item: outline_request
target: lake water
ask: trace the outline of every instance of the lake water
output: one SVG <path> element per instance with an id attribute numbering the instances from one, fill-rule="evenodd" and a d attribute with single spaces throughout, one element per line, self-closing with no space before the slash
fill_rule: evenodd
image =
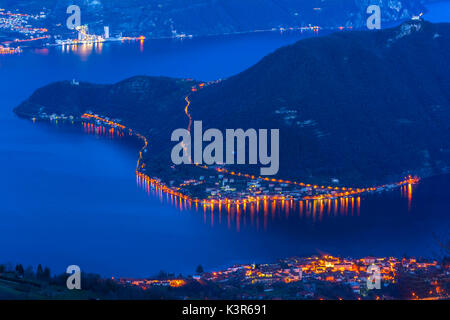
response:
<path id="1" fill-rule="evenodd" d="M 286 208 L 242 208 L 240 212 L 230 212 L 185 206 L 136 184 L 135 168 L 140 142 L 130 137 L 112 137 L 85 133 L 82 126 L 41 123 L 18 119 L 11 110 L 39 87 L 53 81 L 71 79 L 103 83 L 112 83 L 138 74 L 193 78 L 203 80 L 224 78 L 240 72 L 277 48 L 314 34 L 294 32 L 252 34 L 184 40 L 159 40 L 125 43 L 112 43 L 69 50 L 58 47 L 26 50 L 21 55 L 0 57 L 0 261 L 36 265 L 40 263 L 50 266 L 53 273 L 62 273 L 69 264 L 77 264 L 84 270 L 108 276 L 149 276 L 161 270 L 191 274 L 199 263 L 207 269 L 214 269 L 240 262 L 269 262 L 280 257 L 326 252 L 337 255 L 361 256 L 372 255 L 413 255 L 432 256 L 438 250 L 432 234 L 448 234 L 449 220 L 450 176 L 445 176 L 424 180 L 409 191 L 403 190 L 351 200 L 346 204 L 302 204 L 285 204 Z"/>

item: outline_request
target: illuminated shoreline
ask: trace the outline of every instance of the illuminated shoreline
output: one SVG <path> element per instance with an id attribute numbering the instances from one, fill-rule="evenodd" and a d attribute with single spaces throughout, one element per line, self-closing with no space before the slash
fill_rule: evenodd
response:
<path id="1" fill-rule="evenodd" d="M 354 199 L 355 196 L 382 191 L 386 191 L 386 187 L 401 187 L 406 186 L 408 190 L 408 195 L 410 196 L 412 185 L 417 183 L 421 180 L 417 177 L 408 176 L 403 180 L 395 183 L 371 187 L 354 188 L 348 187 L 319 186 L 301 182 L 250 175 L 221 168 L 212 169 L 220 173 L 242 177 L 248 179 L 260 179 L 267 182 L 275 182 L 293 185 L 308 187 L 323 191 L 329 191 L 329 193 L 312 196 L 305 196 L 299 199 L 289 195 L 270 195 L 235 198 L 228 198 L 206 199 L 193 198 L 179 191 L 180 188 L 174 189 L 169 187 L 158 178 L 149 176 L 141 171 L 145 166 L 143 159 L 143 153 L 148 146 L 147 138 L 143 135 L 123 125 L 99 116 L 85 113 L 81 117 L 82 119 L 99 121 L 109 126 L 125 130 L 143 140 L 144 144 L 139 152 L 139 156 L 136 167 L 136 177 L 138 185 L 150 186 L 168 194 L 190 202 L 213 206 L 216 204 L 220 206 L 225 205 L 244 206 L 250 203 L 257 203 L 260 201 L 279 201 L 308 200 L 317 201 L 336 200 L 342 198 L 350 198 Z M 195 165 L 206 170 L 212 170 L 206 166 Z"/>

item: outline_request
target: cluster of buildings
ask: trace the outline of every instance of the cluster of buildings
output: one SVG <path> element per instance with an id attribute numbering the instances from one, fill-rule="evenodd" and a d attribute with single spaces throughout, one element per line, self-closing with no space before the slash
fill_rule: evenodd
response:
<path id="1" fill-rule="evenodd" d="M 288 201 L 290 206 L 296 206 L 295 202 L 312 200 L 312 204 L 319 200 L 319 210 L 323 210 L 326 205 L 326 210 L 331 210 L 332 199 L 336 211 L 337 207 L 336 200 L 344 201 L 341 206 L 349 206 L 352 210 L 359 207 L 360 196 L 367 193 L 380 192 L 401 187 L 402 193 L 404 188 L 410 202 L 412 191 L 412 185 L 417 183 L 420 179 L 409 176 L 403 180 L 396 183 L 366 188 L 350 188 L 338 186 L 338 180 L 334 179 L 331 186 L 317 185 L 268 177 L 264 177 L 232 171 L 227 169 L 222 165 L 207 166 L 201 165 L 194 165 L 195 171 L 191 171 L 188 175 L 182 173 L 171 175 L 176 179 L 164 178 L 164 182 L 159 178 L 150 178 L 146 173 L 145 164 L 143 160 L 143 153 L 147 152 L 146 138 L 121 124 L 119 120 L 114 120 L 88 112 L 81 116 L 79 120 L 92 122 L 128 131 L 136 135 L 145 142 L 140 154 L 136 173 L 144 181 L 146 186 L 159 189 L 168 194 L 208 206 L 224 204 L 241 205 L 245 208 L 246 204 L 257 204 L 261 201 Z M 67 119 L 73 122 L 75 118 L 69 115 L 46 114 L 42 108 L 32 120 L 40 119 L 49 120 Z M 208 84 L 202 83 L 196 86 L 200 89 Z M 71 85 L 79 85 L 78 81 L 72 80 Z M 178 169 L 172 166 L 173 171 Z"/>
<path id="2" fill-rule="evenodd" d="M 17 48 L 19 43 L 39 40 L 48 38 L 48 29 L 34 26 L 41 20 L 46 18 L 46 15 L 43 11 L 38 14 L 32 15 L 20 13 L 16 13 L 0 8 L 0 29 L 8 34 L 7 41 L 0 44 L 1 47 L 0 52 L 3 51 L 7 53 L 16 53 L 20 52 L 20 48 Z"/>
<path id="3" fill-rule="evenodd" d="M 55 36 L 55 41 L 54 45 L 61 46 L 70 45 L 68 46 L 77 45 L 88 45 L 97 44 L 105 42 L 116 41 L 141 41 L 141 45 L 145 39 L 145 36 L 134 37 L 130 37 L 122 36 L 122 33 L 112 36 L 110 30 L 110 26 L 103 26 L 103 34 L 99 35 L 92 33 L 90 33 L 88 25 L 82 25 L 74 28 L 77 35 L 77 39 L 62 39 L 59 35 Z"/>
<path id="4" fill-rule="evenodd" d="M 344 285 L 350 288 L 356 297 L 364 297 L 370 292 L 368 281 L 373 274 L 368 267 L 374 265 L 378 268 L 381 287 L 386 287 L 395 283 L 399 272 L 420 273 L 424 276 L 431 275 L 429 295 L 434 296 L 444 293 L 438 285 L 436 272 L 444 278 L 448 278 L 450 270 L 444 268 L 436 261 L 425 261 L 419 262 L 413 258 L 398 259 L 393 257 L 383 258 L 368 257 L 359 259 L 343 258 L 327 255 L 319 257 L 317 256 L 301 258 L 296 257 L 282 260 L 275 264 L 247 265 L 238 265 L 223 271 L 209 273 L 202 275 L 206 280 L 225 283 L 236 278 L 241 284 L 263 284 L 265 293 L 274 291 L 273 286 L 281 282 L 287 283 L 302 282 L 311 284 L 321 282 Z M 304 290 L 296 293 L 296 297 L 306 298 L 315 296 L 314 286 L 305 286 L 311 290 Z M 415 293 L 411 291 L 411 298 L 415 298 Z"/>
<path id="5" fill-rule="evenodd" d="M 22 52 L 17 48 L 17 44 L 24 42 L 29 42 L 39 40 L 45 40 L 44 45 L 49 45 L 48 38 L 50 40 L 49 29 L 35 26 L 43 23 L 40 22 L 48 17 L 44 11 L 37 14 L 28 14 L 13 12 L 0 8 L 0 30 L 4 30 L 10 34 L 5 42 L 0 43 L 0 53 L 15 53 Z M 104 32 L 100 35 L 90 33 L 87 25 L 82 25 L 76 28 L 77 38 L 73 39 L 61 39 L 61 35 L 54 35 L 55 41 L 54 45 L 66 45 L 89 44 L 101 43 L 108 41 L 139 40 L 143 41 L 146 37 L 122 37 L 122 35 L 115 37 L 111 37 L 109 26 L 104 26 Z"/>
<path id="6" fill-rule="evenodd" d="M 276 298 L 299 299 L 342 298 L 334 295 L 338 287 L 348 295 L 343 298 L 362 299 L 372 298 L 381 299 L 394 299 L 398 297 L 387 294 L 382 289 L 391 286 L 395 286 L 402 274 L 420 276 L 426 285 L 425 291 L 420 294 L 413 291 L 407 293 L 406 298 L 413 299 L 444 299 L 449 297 L 447 290 L 450 271 L 448 265 L 444 266 L 436 261 L 425 260 L 421 261 L 414 258 L 406 258 L 400 259 L 392 257 L 384 258 L 369 257 L 358 259 L 342 258 L 325 255 L 299 258 L 295 257 L 281 260 L 272 264 L 253 264 L 235 265 L 224 270 L 203 273 L 187 277 L 167 280 L 149 279 L 117 279 L 118 282 L 124 285 L 134 285 L 146 290 L 161 286 L 182 287 L 192 282 L 198 282 L 205 286 L 211 285 L 218 286 L 224 291 L 234 292 L 239 291 L 238 298 L 245 299 L 272 299 Z M 368 268 L 375 265 L 379 273 L 380 288 L 370 287 L 367 282 L 374 273 Z M 331 295 L 326 295 L 328 290 Z"/>
<path id="7" fill-rule="evenodd" d="M 19 13 L 13 13 L 4 9 L 0 8 L 0 28 L 8 31 L 22 33 L 28 38 L 39 37 L 48 32 L 47 28 L 41 28 L 33 27 L 33 24 L 41 19 L 46 19 L 46 15 L 43 11 L 35 15 L 31 15 Z"/>
<path id="8" fill-rule="evenodd" d="M 223 204 L 244 205 L 248 203 L 257 203 L 261 200 L 281 201 L 324 200 L 328 203 L 332 200 L 343 199 L 353 207 L 359 207 L 359 196 L 366 193 L 381 192 L 400 187 L 406 187 L 409 199 L 412 193 L 412 185 L 418 182 L 418 178 L 408 176 L 403 180 L 396 183 L 366 188 L 350 188 L 337 186 L 338 180 L 332 181 L 333 186 L 317 185 L 287 180 L 252 175 L 229 170 L 220 165 L 209 166 L 196 165 L 198 175 L 192 172 L 183 179 L 183 174 L 176 174 L 176 179 L 162 182 L 160 178 L 150 178 L 146 173 L 145 164 L 142 160 L 142 153 L 147 151 L 147 143 L 140 152 L 137 170 L 137 174 L 148 184 L 157 189 L 161 189 L 165 193 L 196 202 L 200 202 L 205 205 Z M 104 117 L 88 113 L 82 116 L 83 120 L 91 120 L 111 126 L 126 129 L 125 127 Z M 202 83 L 193 88 L 200 89 L 208 84 Z M 172 166 L 172 170 L 176 170 L 176 166 Z M 140 138 L 144 137 L 136 133 Z M 129 132 L 133 131 L 128 127 Z"/>
<path id="9" fill-rule="evenodd" d="M 198 84 L 192 86 L 191 89 L 192 92 L 196 92 L 210 85 L 221 83 L 222 79 L 217 79 L 219 80 L 215 80 L 206 82 L 202 82 Z M 183 80 L 187 81 L 194 81 L 194 79 L 190 78 L 188 78 Z"/>

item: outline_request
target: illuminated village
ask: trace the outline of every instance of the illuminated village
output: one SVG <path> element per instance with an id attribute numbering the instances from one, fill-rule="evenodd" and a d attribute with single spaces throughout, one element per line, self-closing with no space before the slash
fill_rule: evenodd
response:
<path id="1" fill-rule="evenodd" d="M 12 48 L 8 47 L 3 47 L 5 46 L 0 45 L 0 54 L 17 54 L 22 52 L 22 49 L 19 47 Z"/>
<path id="2" fill-rule="evenodd" d="M 346 258 L 324 255 L 307 257 L 294 257 L 267 264 L 247 264 L 235 265 L 226 269 L 206 272 L 201 271 L 191 276 L 164 274 L 144 279 L 130 278 L 112 278 L 114 282 L 121 286 L 135 288 L 158 295 L 162 298 L 187 299 L 306 299 L 373 300 L 407 299 L 414 300 L 437 300 L 449 298 L 449 276 L 450 270 L 448 261 L 429 260 L 418 258 L 375 257 L 355 258 Z M 356 188 L 337 186 L 322 186 L 287 180 L 255 176 L 228 170 L 221 166 L 209 167 L 196 165 L 204 174 L 183 181 L 179 184 L 170 181 L 166 184 L 159 178 L 147 176 L 143 155 L 148 149 L 147 138 L 122 124 L 120 119 L 114 119 L 88 111 L 79 118 L 71 115 L 47 114 L 41 111 L 32 121 L 40 120 L 81 122 L 86 133 L 123 137 L 124 135 L 135 136 L 144 143 L 139 153 L 136 171 L 137 184 L 148 192 L 152 191 L 165 195 L 186 208 L 191 205 L 209 208 L 212 212 L 223 207 L 229 211 L 231 205 L 237 212 L 261 206 L 266 211 L 269 205 L 281 205 L 285 208 L 309 207 L 313 214 L 328 212 L 339 207 L 358 214 L 361 197 L 366 194 L 398 189 L 407 198 L 410 207 L 413 185 L 419 182 L 419 178 L 410 176 L 399 182 L 381 186 Z M 368 288 L 368 266 L 376 265 L 380 269 L 381 283 L 380 289 Z M 193 197 L 190 187 L 203 187 L 204 198 Z M 201 84 L 192 88 L 193 93 L 207 84 Z M 188 116 L 189 100 L 186 96 L 187 105 L 185 111 Z M 80 85 L 74 79 L 70 85 Z"/>
<path id="3" fill-rule="evenodd" d="M 177 290 L 171 292 L 179 294 L 178 298 L 221 298 L 221 293 L 225 296 L 235 295 L 235 299 L 351 299 L 355 300 L 368 299 L 425 299 L 430 300 L 445 299 L 449 297 L 449 283 L 448 278 L 450 271 L 448 263 L 442 265 L 436 261 L 420 260 L 413 258 L 385 258 L 367 257 L 359 259 L 341 258 L 327 255 L 300 258 L 296 257 L 280 260 L 276 263 L 268 264 L 257 264 L 235 265 L 224 270 L 198 273 L 192 276 L 170 278 L 171 274 L 149 279 L 137 279 L 121 278 L 113 280 L 125 286 L 135 286 L 145 290 L 151 290 L 170 287 Z M 380 271 L 380 289 L 370 289 L 367 284 L 370 274 L 366 272 L 370 265 L 376 265 Z M 188 288 L 197 286 L 205 287 L 204 292 L 215 292 L 215 296 L 197 296 Z M 208 291 L 208 286 L 217 289 Z"/>
<path id="4" fill-rule="evenodd" d="M 47 18 L 45 12 L 41 12 L 38 14 L 32 15 L 20 13 L 14 13 L 1 8 L 0 9 L 0 30 L 12 35 L 6 41 L 0 42 L 0 54 L 17 54 L 22 52 L 20 45 L 24 43 L 28 43 L 42 40 L 46 40 L 49 38 L 48 31 L 46 28 L 32 26 L 35 24 L 39 24 L 40 20 Z"/>

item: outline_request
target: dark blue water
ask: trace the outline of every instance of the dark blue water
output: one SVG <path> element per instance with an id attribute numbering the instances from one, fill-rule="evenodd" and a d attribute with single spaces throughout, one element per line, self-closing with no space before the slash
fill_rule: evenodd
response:
<path id="1" fill-rule="evenodd" d="M 36 123 L 16 118 L 11 110 L 40 86 L 56 80 L 73 79 L 108 83 L 139 74 L 184 77 L 209 80 L 228 77 L 243 70 L 280 46 L 292 43 L 308 35 L 297 33 L 265 33 L 178 41 L 172 40 L 145 41 L 127 44 L 114 43 L 91 47 L 79 47 L 76 51 L 59 48 L 28 50 L 17 56 L 0 56 L 0 261 L 36 265 L 40 263 L 50 266 L 54 273 L 62 273 L 69 264 L 77 264 L 84 270 L 111 276 L 147 276 L 162 270 L 189 273 L 200 263 L 207 269 L 217 268 L 237 262 L 268 261 L 281 257 L 322 252 L 356 256 L 371 255 L 432 255 L 437 249 L 431 232 L 448 233 L 449 177 L 442 177 L 423 182 L 413 188 L 411 203 L 399 191 L 362 199 L 360 207 L 334 213 L 326 208 L 300 212 L 298 207 L 288 211 L 279 209 L 251 214 L 249 208 L 244 212 L 228 214 L 201 208 L 182 209 L 136 186 L 135 167 L 140 143 L 132 138 L 111 138 L 83 133 L 83 129 L 76 125 Z"/>

